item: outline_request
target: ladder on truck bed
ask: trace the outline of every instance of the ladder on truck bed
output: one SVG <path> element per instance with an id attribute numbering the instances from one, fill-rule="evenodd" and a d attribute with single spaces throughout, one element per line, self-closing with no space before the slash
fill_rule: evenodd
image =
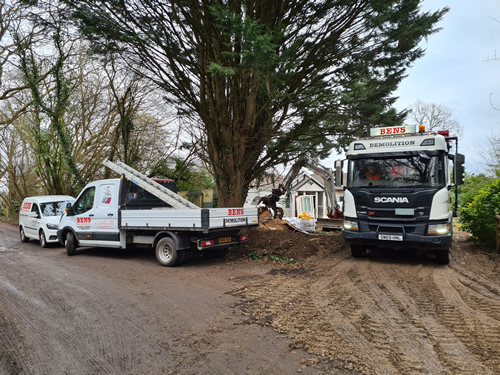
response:
<path id="1" fill-rule="evenodd" d="M 105 159 L 102 164 L 113 171 L 122 175 L 126 178 L 173 207 L 179 209 L 186 209 L 201 208 L 196 205 L 144 175 L 127 165 L 119 161 L 115 163 Z"/>

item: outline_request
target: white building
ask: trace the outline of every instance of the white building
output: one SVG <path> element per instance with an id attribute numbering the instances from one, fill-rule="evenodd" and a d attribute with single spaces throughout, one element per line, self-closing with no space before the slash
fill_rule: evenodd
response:
<path id="1" fill-rule="evenodd" d="M 305 172 L 301 172 L 291 185 L 289 202 L 286 202 L 286 194 L 282 195 L 278 204 L 284 211 L 285 216 L 290 217 L 297 217 L 304 212 L 315 218 L 327 218 L 327 201 L 325 189 L 320 175 Z M 271 194 L 273 188 L 277 188 L 280 181 L 276 180 L 274 184 L 270 183 L 260 185 L 258 188 L 254 188 L 249 191 L 244 207 L 255 207 L 261 197 L 267 196 Z M 336 188 L 336 197 L 342 208 L 343 194 L 343 188 Z"/>

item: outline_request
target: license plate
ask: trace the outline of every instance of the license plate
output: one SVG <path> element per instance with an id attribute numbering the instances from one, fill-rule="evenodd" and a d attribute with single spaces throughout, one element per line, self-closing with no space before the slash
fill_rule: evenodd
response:
<path id="1" fill-rule="evenodd" d="M 232 238 L 230 237 L 222 237 L 220 238 L 219 239 L 219 243 L 226 243 L 231 242 Z"/>
<path id="2" fill-rule="evenodd" d="M 398 241 L 403 241 L 403 236 L 401 235 L 380 235 L 379 234 L 378 239 L 381 240 Z"/>

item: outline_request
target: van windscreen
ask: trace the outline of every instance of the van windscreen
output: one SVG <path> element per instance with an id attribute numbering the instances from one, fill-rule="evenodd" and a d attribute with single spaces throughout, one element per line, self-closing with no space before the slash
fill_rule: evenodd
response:
<path id="1" fill-rule="evenodd" d="M 72 203 L 69 201 L 60 201 L 56 202 L 50 202 L 42 203 L 40 204 L 42 216 L 58 216 L 64 214 L 65 210 L 66 207 L 68 203 Z"/>

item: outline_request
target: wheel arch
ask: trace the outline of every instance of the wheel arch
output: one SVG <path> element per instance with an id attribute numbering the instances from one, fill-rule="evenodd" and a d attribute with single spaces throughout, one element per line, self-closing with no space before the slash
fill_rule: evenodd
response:
<path id="1" fill-rule="evenodd" d="M 183 250 L 191 248 L 191 244 L 190 237 L 186 234 L 182 233 L 182 234 L 175 233 L 171 231 L 161 231 L 155 235 L 152 245 L 153 248 L 156 248 L 157 243 L 163 238 L 168 237 L 172 238 L 173 242 L 174 240 L 175 245 L 178 250 Z"/>
<path id="2" fill-rule="evenodd" d="M 79 246 L 79 241 L 78 236 L 72 227 L 66 227 L 61 230 L 61 234 L 59 239 L 62 245 L 65 243 L 68 233 L 71 232 L 73 233 L 77 246 Z"/>

